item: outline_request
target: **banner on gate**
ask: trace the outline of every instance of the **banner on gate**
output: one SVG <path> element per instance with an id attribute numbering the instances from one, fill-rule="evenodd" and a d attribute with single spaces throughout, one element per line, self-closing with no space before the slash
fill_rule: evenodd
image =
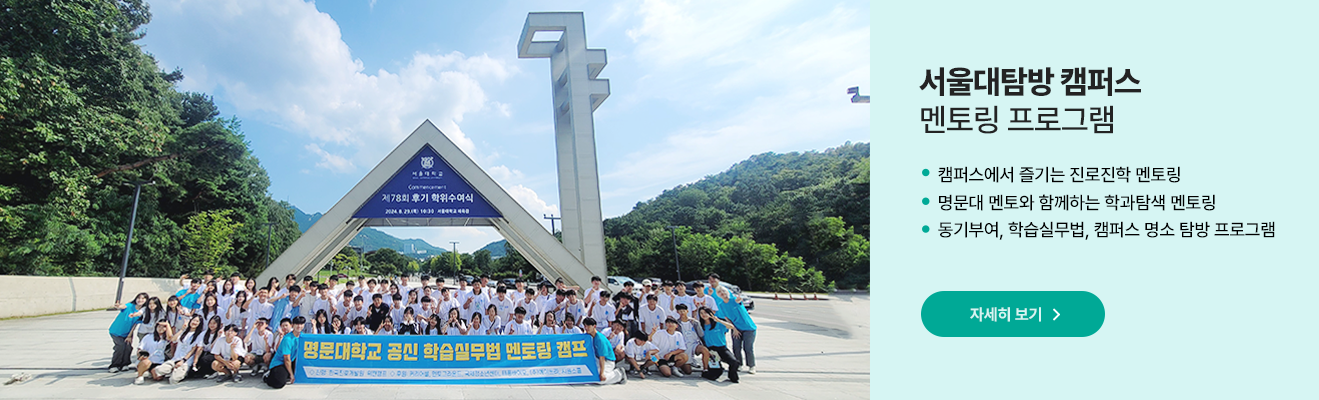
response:
<path id="1" fill-rule="evenodd" d="M 365 335 L 327 335 L 303 334 L 296 364 L 296 381 L 300 383 L 435 384 L 562 384 L 599 382 L 599 371 L 591 336 L 584 334 L 475 336 Z"/>

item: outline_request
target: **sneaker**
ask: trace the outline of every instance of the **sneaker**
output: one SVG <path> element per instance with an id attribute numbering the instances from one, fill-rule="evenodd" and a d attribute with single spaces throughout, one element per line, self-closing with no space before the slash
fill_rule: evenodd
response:
<path id="1" fill-rule="evenodd" d="M 122 370 L 118 367 L 109 367 L 108 372 L 109 373 L 114 374 L 119 372 Z"/>
<path id="2" fill-rule="evenodd" d="M 747 373 L 752 375 L 756 374 L 756 370 L 755 367 L 749 367 Z"/>
<path id="3" fill-rule="evenodd" d="M 210 374 L 205 376 L 204 379 L 214 379 L 220 375 L 218 372 L 214 372 Z"/>
<path id="4" fill-rule="evenodd" d="M 141 385 L 145 383 L 145 377 L 143 376 L 139 376 L 135 379 L 134 384 L 139 385 Z"/>
<path id="5" fill-rule="evenodd" d="M 217 373 L 217 377 L 215 379 L 217 383 L 222 383 L 226 380 L 230 379 L 231 378 L 227 375 L 221 375 Z"/>
<path id="6" fill-rule="evenodd" d="M 242 381 L 241 374 L 237 373 L 233 374 L 233 381 L 236 383 L 241 383 Z"/>
<path id="7" fill-rule="evenodd" d="M 675 377 L 681 378 L 685 376 L 681 371 L 675 368 L 674 370 L 673 368 L 672 375 Z"/>

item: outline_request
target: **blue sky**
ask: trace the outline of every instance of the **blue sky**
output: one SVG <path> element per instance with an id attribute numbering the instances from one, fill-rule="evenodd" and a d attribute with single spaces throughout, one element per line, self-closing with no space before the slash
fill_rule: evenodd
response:
<path id="1" fill-rule="evenodd" d="M 869 141 L 869 107 L 849 104 L 846 87 L 859 85 L 870 94 L 870 5 L 863 1 L 824 2 L 812 1 L 711 2 L 707 1 L 528 2 L 330 1 L 151 0 L 153 18 L 141 43 L 166 70 L 181 68 L 186 76 L 179 89 L 213 94 L 224 117 L 238 117 L 254 152 L 272 177 L 271 195 L 311 213 L 326 211 L 421 122 L 429 118 L 535 216 L 559 213 L 547 59 L 517 59 L 516 46 L 528 11 L 584 11 L 589 47 L 608 50 L 608 64 L 599 77 L 610 79 L 611 95 L 594 113 L 604 217 L 616 216 L 674 186 L 715 174 L 756 153 L 823 150 L 850 141 Z M 501 237 L 490 228 L 388 228 L 393 236 L 424 239 L 436 245 L 460 240 L 459 251 L 469 252 Z"/>

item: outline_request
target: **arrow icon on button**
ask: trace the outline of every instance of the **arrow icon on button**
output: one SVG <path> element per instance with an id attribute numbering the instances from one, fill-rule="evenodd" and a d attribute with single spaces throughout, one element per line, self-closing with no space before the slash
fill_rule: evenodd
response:
<path id="1" fill-rule="evenodd" d="M 1055 318 L 1054 316 L 1053 320 L 1057 320 L 1060 315 L 1060 313 L 1055 309 L 1052 310 L 1055 311 Z"/>

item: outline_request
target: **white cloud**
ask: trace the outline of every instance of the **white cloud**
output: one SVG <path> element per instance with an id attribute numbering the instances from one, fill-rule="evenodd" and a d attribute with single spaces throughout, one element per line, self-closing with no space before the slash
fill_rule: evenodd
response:
<path id="1" fill-rule="evenodd" d="M 517 68 L 483 54 L 470 56 L 455 51 L 442 54 L 418 53 L 396 71 L 380 70 L 368 73 L 341 38 L 338 24 L 327 14 L 317 11 L 315 3 L 296 0 L 277 0 L 254 2 L 232 0 L 224 1 L 161 1 L 152 3 L 153 21 L 149 26 L 148 50 L 158 54 L 163 69 L 182 68 L 185 74 L 182 89 L 215 93 L 218 99 L 233 104 L 245 119 L 253 116 L 285 130 L 302 134 L 314 143 L 305 149 L 339 172 L 353 172 L 358 165 L 374 165 L 427 117 L 469 155 L 476 155 L 474 144 L 458 126 L 465 115 L 485 109 L 490 103 L 481 84 L 505 80 Z M 507 115 L 507 108 L 496 104 L 496 111 Z"/>
<path id="2" fill-rule="evenodd" d="M 355 167 L 352 162 L 339 155 L 331 154 L 323 150 L 317 145 L 313 143 L 305 146 L 306 150 L 321 157 L 321 161 L 317 162 L 316 166 L 323 169 L 327 169 L 338 172 L 343 172 L 352 171 Z"/>
<path id="3" fill-rule="evenodd" d="M 750 155 L 770 151 L 793 151 L 841 145 L 846 140 L 868 140 L 869 108 L 851 104 L 845 91 L 848 86 L 869 86 L 870 48 L 868 11 L 863 3 L 849 7 L 820 8 L 811 3 L 769 2 L 737 3 L 646 0 L 635 10 L 640 21 L 626 33 L 636 44 L 635 54 L 643 71 L 629 102 L 643 108 L 649 100 L 673 105 L 692 115 L 690 124 L 677 123 L 658 129 L 662 139 L 632 151 L 609 168 L 602 168 L 604 198 L 618 198 L 628 206 L 613 212 L 625 212 L 633 199 L 647 197 L 662 189 L 718 172 Z"/>
<path id="4" fill-rule="evenodd" d="M 559 215 L 559 206 L 549 204 L 540 198 L 538 194 L 533 190 L 524 186 L 519 184 L 505 188 L 509 195 L 513 198 L 534 217 L 539 218 L 546 214 L 555 215 Z"/>
<path id="5" fill-rule="evenodd" d="M 504 165 L 500 165 L 487 169 L 490 176 L 498 182 L 510 183 L 525 178 L 522 172 L 518 170 L 510 168 Z"/>

